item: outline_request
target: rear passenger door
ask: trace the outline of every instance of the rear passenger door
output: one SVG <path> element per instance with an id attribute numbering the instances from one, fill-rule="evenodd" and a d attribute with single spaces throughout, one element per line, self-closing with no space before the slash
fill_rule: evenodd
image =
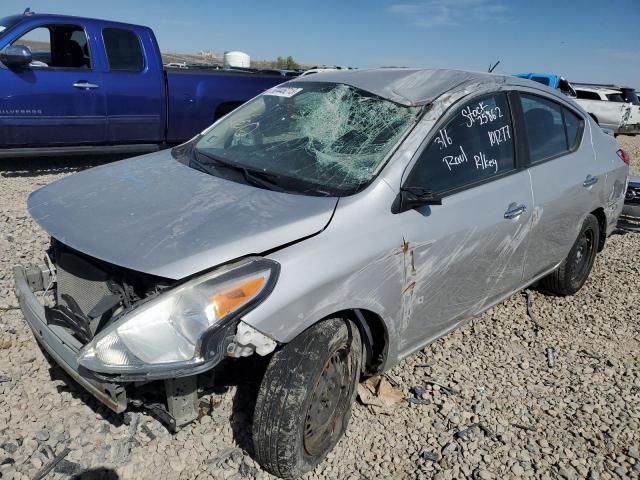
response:
<path id="1" fill-rule="evenodd" d="M 606 182 L 606 170 L 596 161 L 585 119 L 581 113 L 547 97 L 528 93 L 520 93 L 519 106 L 522 110 L 523 132 L 526 136 L 534 201 L 533 223 L 525 268 L 525 278 L 531 279 L 555 266 L 565 258 L 576 239 L 586 214 L 605 204 L 601 197 L 602 187 Z"/>
<path id="2" fill-rule="evenodd" d="M 403 236 L 405 240 L 405 286 L 403 290 L 404 348 L 410 350 L 444 333 L 462 321 L 519 288 L 522 282 L 524 261 L 530 224 L 532 203 L 531 189 L 528 172 L 516 163 L 515 138 L 507 95 L 503 93 L 495 93 L 464 102 L 438 125 L 404 182 L 403 188 L 429 189 L 442 198 L 442 205 L 430 205 L 403 212 Z"/>
<path id="3" fill-rule="evenodd" d="M 119 26 L 102 28 L 102 35 L 106 55 L 107 71 L 104 76 L 105 89 L 107 96 L 107 114 L 109 143 L 156 143 L 164 140 L 165 110 L 164 75 L 159 50 L 156 54 L 155 43 L 152 34 L 144 29 L 140 32 Z"/>

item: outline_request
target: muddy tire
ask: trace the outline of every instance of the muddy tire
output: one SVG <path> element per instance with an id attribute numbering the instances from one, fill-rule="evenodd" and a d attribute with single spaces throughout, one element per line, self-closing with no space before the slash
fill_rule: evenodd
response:
<path id="1" fill-rule="evenodd" d="M 295 478 L 314 468 L 338 442 L 348 425 L 361 367 L 362 345 L 358 330 L 354 323 L 348 320 L 335 318 L 321 322 L 309 328 L 273 355 L 262 380 L 256 402 L 253 423 L 253 441 L 256 459 L 264 469 L 275 475 L 286 479 Z"/>
<path id="2" fill-rule="evenodd" d="M 577 239 L 568 255 L 556 270 L 546 277 L 541 282 L 541 286 L 543 290 L 549 293 L 560 296 L 566 296 L 575 294 L 585 283 L 592 269 L 599 243 L 599 225 L 595 216 L 590 214 L 586 217 Z"/>

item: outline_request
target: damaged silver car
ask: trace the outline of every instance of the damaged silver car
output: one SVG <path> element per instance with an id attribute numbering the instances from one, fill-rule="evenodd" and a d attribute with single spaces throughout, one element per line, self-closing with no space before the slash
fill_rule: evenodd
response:
<path id="1" fill-rule="evenodd" d="M 59 180 L 29 195 L 29 213 L 52 238 L 43 264 L 15 268 L 15 283 L 22 310 L 40 345 L 81 385 L 117 413 L 125 410 L 138 389 L 151 386 L 164 397 L 155 407 L 173 430 L 196 418 L 197 386 L 204 375 L 215 371 L 222 361 L 243 363 L 242 356 L 262 356 L 268 361 L 257 395 L 252 429 L 256 458 L 267 471 L 284 478 L 293 478 L 315 467 L 337 443 L 347 427 L 359 378 L 383 371 L 533 282 L 554 295 L 572 295 L 581 288 L 623 209 L 629 159 L 573 100 L 540 84 L 513 77 L 445 70 L 377 69 L 317 73 L 273 88 L 231 113 L 187 143 L 176 148 L 91 169 Z"/>

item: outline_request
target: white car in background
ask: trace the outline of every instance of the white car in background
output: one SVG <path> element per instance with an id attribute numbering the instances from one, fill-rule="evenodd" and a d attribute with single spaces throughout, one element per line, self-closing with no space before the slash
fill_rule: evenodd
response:
<path id="1" fill-rule="evenodd" d="M 572 84 L 577 96 L 576 102 L 582 106 L 594 119 L 601 127 L 613 130 L 615 134 L 625 134 L 634 135 L 640 133 L 640 106 L 625 101 L 623 93 L 619 88 L 606 87 L 602 86 L 585 86 L 578 84 Z"/>

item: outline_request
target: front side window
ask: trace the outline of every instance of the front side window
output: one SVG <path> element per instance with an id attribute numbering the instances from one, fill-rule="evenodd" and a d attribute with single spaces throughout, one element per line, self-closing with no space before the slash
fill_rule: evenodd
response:
<path id="1" fill-rule="evenodd" d="M 31 67 L 72 68 L 85 69 L 92 68 L 87 38 L 82 27 L 74 25 L 44 25 L 31 30 L 13 42 L 13 45 L 22 45 L 28 47 L 32 53 L 32 59 Z"/>
<path id="2" fill-rule="evenodd" d="M 107 55 L 110 71 L 141 72 L 144 68 L 144 56 L 138 35 L 134 32 L 129 30 L 116 28 L 105 28 L 103 31 L 103 38 Z"/>
<path id="3" fill-rule="evenodd" d="M 435 136 L 420 156 L 404 186 L 427 189 L 439 194 L 484 181 L 514 169 L 515 163 L 512 122 L 506 94 L 500 93 L 469 102 L 455 112 L 452 119 L 438 130 Z"/>
<path id="4" fill-rule="evenodd" d="M 576 147 L 579 142 L 584 121 L 564 107 L 555 102 L 539 96 L 525 94 L 521 94 L 520 99 L 524 115 L 525 127 L 527 132 L 530 162 L 534 163 L 564 154 Z"/>
<path id="5" fill-rule="evenodd" d="M 321 195 L 330 194 L 342 195 L 352 193 L 369 183 L 384 164 L 393 149 L 416 120 L 419 109 L 397 104 L 348 85 L 322 82 L 291 82 L 271 89 L 230 113 L 205 133 L 195 146 L 195 155 L 189 166 L 217 175 L 234 168 L 254 178 L 258 173 L 261 177 L 268 176 L 273 185 L 302 193 Z"/>

